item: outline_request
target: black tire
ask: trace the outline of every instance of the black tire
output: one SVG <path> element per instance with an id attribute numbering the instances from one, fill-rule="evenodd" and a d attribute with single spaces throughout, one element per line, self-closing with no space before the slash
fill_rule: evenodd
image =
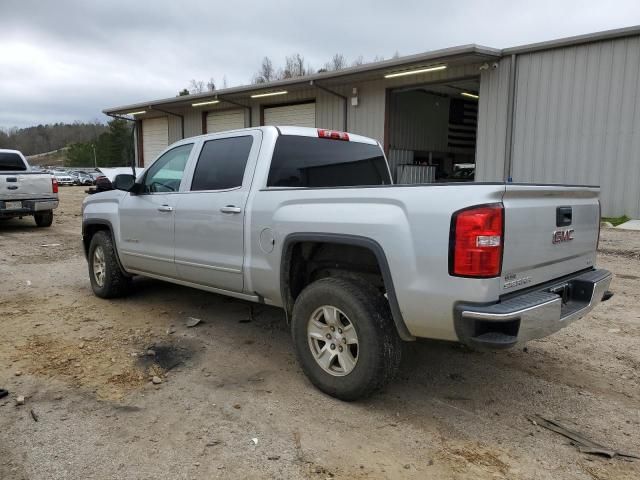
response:
<path id="1" fill-rule="evenodd" d="M 303 290 L 296 300 L 293 311 L 291 328 L 294 346 L 298 360 L 305 374 L 318 389 L 334 397 L 347 401 L 351 401 L 366 397 L 385 386 L 396 374 L 400 364 L 402 349 L 402 342 L 397 333 L 387 301 L 379 291 L 366 282 L 354 279 L 334 278 L 325 278 L 312 283 Z M 307 326 L 313 314 L 321 307 L 326 305 L 333 306 L 343 312 L 355 329 L 358 341 L 356 366 L 347 374 L 337 376 L 324 370 L 316 360 L 308 339 Z"/>
<path id="2" fill-rule="evenodd" d="M 44 211 L 34 214 L 35 224 L 36 222 L 37 227 L 50 227 L 53 222 L 53 210 L 47 210 L 49 211 Z"/>
<path id="3" fill-rule="evenodd" d="M 96 296 L 103 298 L 112 298 L 124 296 L 129 293 L 131 285 L 131 278 L 123 273 L 118 262 L 117 256 L 110 233 L 106 231 L 98 231 L 91 239 L 88 255 L 88 266 L 91 285 L 93 291 Z M 104 260 L 104 270 L 102 278 L 102 285 L 98 282 L 94 269 L 94 257 L 98 249 L 102 249 Z"/>

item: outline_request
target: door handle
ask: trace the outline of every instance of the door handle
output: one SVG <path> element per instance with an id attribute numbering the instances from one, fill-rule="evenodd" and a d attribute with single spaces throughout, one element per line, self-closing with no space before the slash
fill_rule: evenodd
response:
<path id="1" fill-rule="evenodd" d="M 241 208 L 233 205 L 228 205 L 224 207 L 219 208 L 222 213 L 235 214 L 241 213 Z"/>
<path id="2" fill-rule="evenodd" d="M 174 208 L 168 205 L 163 205 L 159 207 L 158 206 L 158 211 L 161 212 L 173 212 Z"/>

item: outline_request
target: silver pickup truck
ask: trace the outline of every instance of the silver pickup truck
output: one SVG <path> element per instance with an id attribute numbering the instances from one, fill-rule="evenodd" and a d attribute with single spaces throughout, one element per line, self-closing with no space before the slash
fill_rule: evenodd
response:
<path id="1" fill-rule="evenodd" d="M 58 185 L 56 179 L 49 174 L 34 172 L 22 154 L 16 150 L 0 149 L 0 219 L 18 217 L 33 216 L 38 227 L 50 227 L 53 221 L 53 210 L 58 207 Z"/>
<path id="2" fill-rule="evenodd" d="M 399 365 L 403 341 L 426 338 L 456 341 L 478 348 L 502 349 L 549 335 L 581 317 L 607 296 L 612 274 L 595 266 L 600 214 L 597 187 L 534 185 L 494 183 L 393 185 L 383 151 L 377 141 L 348 133 L 297 127 L 259 127 L 189 138 L 173 144 L 135 180 L 133 175 L 119 175 L 113 183 L 116 190 L 93 195 L 83 203 L 83 237 L 91 285 L 96 296 L 107 298 L 130 293 L 132 276 L 141 275 L 251 301 L 282 307 L 290 321 L 294 347 L 304 372 L 318 388 L 341 399 L 352 400 L 369 394 L 391 380 Z"/>

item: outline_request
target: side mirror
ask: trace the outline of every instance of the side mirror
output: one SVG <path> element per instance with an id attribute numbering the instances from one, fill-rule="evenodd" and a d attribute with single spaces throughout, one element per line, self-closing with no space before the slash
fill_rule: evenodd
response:
<path id="1" fill-rule="evenodd" d="M 113 184 L 113 188 L 119 190 L 130 192 L 134 191 L 135 183 L 135 177 L 131 174 L 118 174 L 114 179 Z"/>

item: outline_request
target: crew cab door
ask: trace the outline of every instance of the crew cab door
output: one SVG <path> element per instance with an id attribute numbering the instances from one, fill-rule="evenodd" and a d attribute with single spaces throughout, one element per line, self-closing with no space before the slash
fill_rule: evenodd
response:
<path id="1" fill-rule="evenodd" d="M 262 136 L 260 131 L 245 131 L 232 134 L 223 134 L 204 141 L 183 193 L 179 193 L 175 214 L 175 260 L 179 278 L 197 284 L 241 293 L 243 288 L 244 234 L 245 209 Z"/>
<path id="2" fill-rule="evenodd" d="M 119 206 L 120 232 L 120 242 L 119 251 L 124 268 L 175 278 L 177 274 L 174 259 L 175 240 L 174 235 L 175 210 L 182 180 L 187 162 L 193 147 L 192 143 L 177 146 L 161 155 L 146 172 L 142 181 L 142 192 L 134 194 L 127 192 Z"/>

